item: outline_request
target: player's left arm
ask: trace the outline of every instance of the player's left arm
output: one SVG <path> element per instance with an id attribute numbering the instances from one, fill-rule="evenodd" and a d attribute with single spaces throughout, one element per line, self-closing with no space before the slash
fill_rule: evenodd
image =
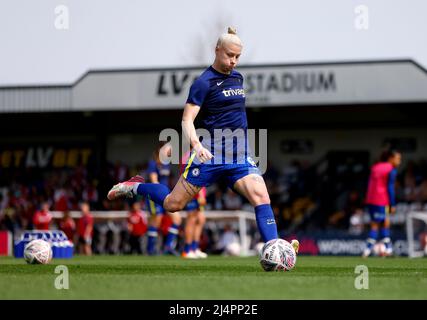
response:
<path id="1" fill-rule="evenodd" d="M 395 186 L 397 175 L 397 171 L 398 170 L 394 169 L 389 173 L 388 183 L 388 187 L 387 185 L 389 198 L 390 211 L 391 213 L 395 213 L 396 200 L 395 193 Z"/>

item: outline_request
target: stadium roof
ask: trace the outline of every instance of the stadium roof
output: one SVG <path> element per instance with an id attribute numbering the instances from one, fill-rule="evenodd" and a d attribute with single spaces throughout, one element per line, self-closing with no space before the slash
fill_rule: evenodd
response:
<path id="1" fill-rule="evenodd" d="M 245 93 L 248 107 L 260 107 L 279 106 L 357 104 L 427 102 L 427 70 L 412 60 L 399 60 L 359 61 L 294 64 L 260 65 L 241 66 L 237 69 L 245 76 Z M 137 69 L 103 70 L 93 70 L 84 74 L 74 83 L 67 85 L 29 86 L 13 86 L 0 87 L 0 112 L 43 112 L 139 110 L 178 109 L 183 107 L 192 81 L 202 72 L 205 67 L 185 68 Z"/>

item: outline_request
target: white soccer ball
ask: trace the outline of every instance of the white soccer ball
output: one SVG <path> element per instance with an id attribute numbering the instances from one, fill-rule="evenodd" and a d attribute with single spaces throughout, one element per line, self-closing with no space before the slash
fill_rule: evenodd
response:
<path id="1" fill-rule="evenodd" d="M 32 264 L 47 264 L 51 261 L 52 257 L 52 249 L 50 243 L 44 240 L 40 239 L 35 239 L 37 240 L 33 240 L 26 245 L 24 249 L 24 258 L 27 263 Z"/>
<path id="2" fill-rule="evenodd" d="M 262 267 L 265 271 L 288 271 L 294 268 L 296 263 L 297 256 L 295 251 L 292 245 L 288 241 L 281 239 L 273 239 L 264 244 L 260 254 L 260 263 Z"/>

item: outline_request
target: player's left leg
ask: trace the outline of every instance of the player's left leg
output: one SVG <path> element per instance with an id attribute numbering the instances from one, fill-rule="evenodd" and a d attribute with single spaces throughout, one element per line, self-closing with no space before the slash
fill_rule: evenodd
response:
<path id="1" fill-rule="evenodd" d="M 242 195 L 246 197 L 251 204 L 255 209 L 256 218 L 258 229 L 264 242 L 278 238 L 277 226 L 275 220 L 274 214 L 270 204 L 270 198 L 264 180 L 260 174 L 256 173 L 251 173 L 239 179 L 234 183 L 233 188 Z M 297 254 L 298 254 L 299 248 L 299 240 L 294 239 L 290 242 Z M 239 174 L 238 170 L 236 170 L 237 178 Z"/>
<path id="2" fill-rule="evenodd" d="M 255 173 L 251 173 L 239 179 L 234 183 L 233 188 L 248 200 L 255 209 L 257 225 L 263 241 L 266 242 L 272 239 L 277 239 L 278 237 L 277 227 L 273 211 L 270 204 L 270 198 L 264 181 L 261 175 Z"/>

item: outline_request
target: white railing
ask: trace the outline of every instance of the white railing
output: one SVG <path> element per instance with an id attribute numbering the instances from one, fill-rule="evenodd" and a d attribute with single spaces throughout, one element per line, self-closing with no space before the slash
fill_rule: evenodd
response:
<path id="1" fill-rule="evenodd" d="M 416 250 L 414 236 L 415 238 L 414 227 L 414 220 L 419 220 L 424 221 L 427 225 L 427 212 L 425 211 L 412 211 L 407 214 L 406 221 L 407 240 L 408 242 L 408 256 L 412 258 L 424 256 L 424 251 Z"/>
<path id="2" fill-rule="evenodd" d="M 249 255 L 249 248 L 250 244 L 248 240 L 247 234 L 248 226 L 248 221 L 256 221 L 255 214 L 251 212 L 238 210 L 232 211 L 208 210 L 204 212 L 207 220 L 238 220 L 238 228 L 240 237 L 240 243 L 242 250 L 242 255 Z M 91 213 L 95 219 L 100 220 L 118 220 L 127 218 L 129 213 L 128 211 L 91 211 Z M 63 211 L 51 211 L 53 218 L 59 219 L 63 217 Z M 70 216 L 76 219 L 80 218 L 82 215 L 81 211 L 70 211 Z M 181 211 L 180 214 L 185 219 L 187 215 L 187 211 Z"/>

